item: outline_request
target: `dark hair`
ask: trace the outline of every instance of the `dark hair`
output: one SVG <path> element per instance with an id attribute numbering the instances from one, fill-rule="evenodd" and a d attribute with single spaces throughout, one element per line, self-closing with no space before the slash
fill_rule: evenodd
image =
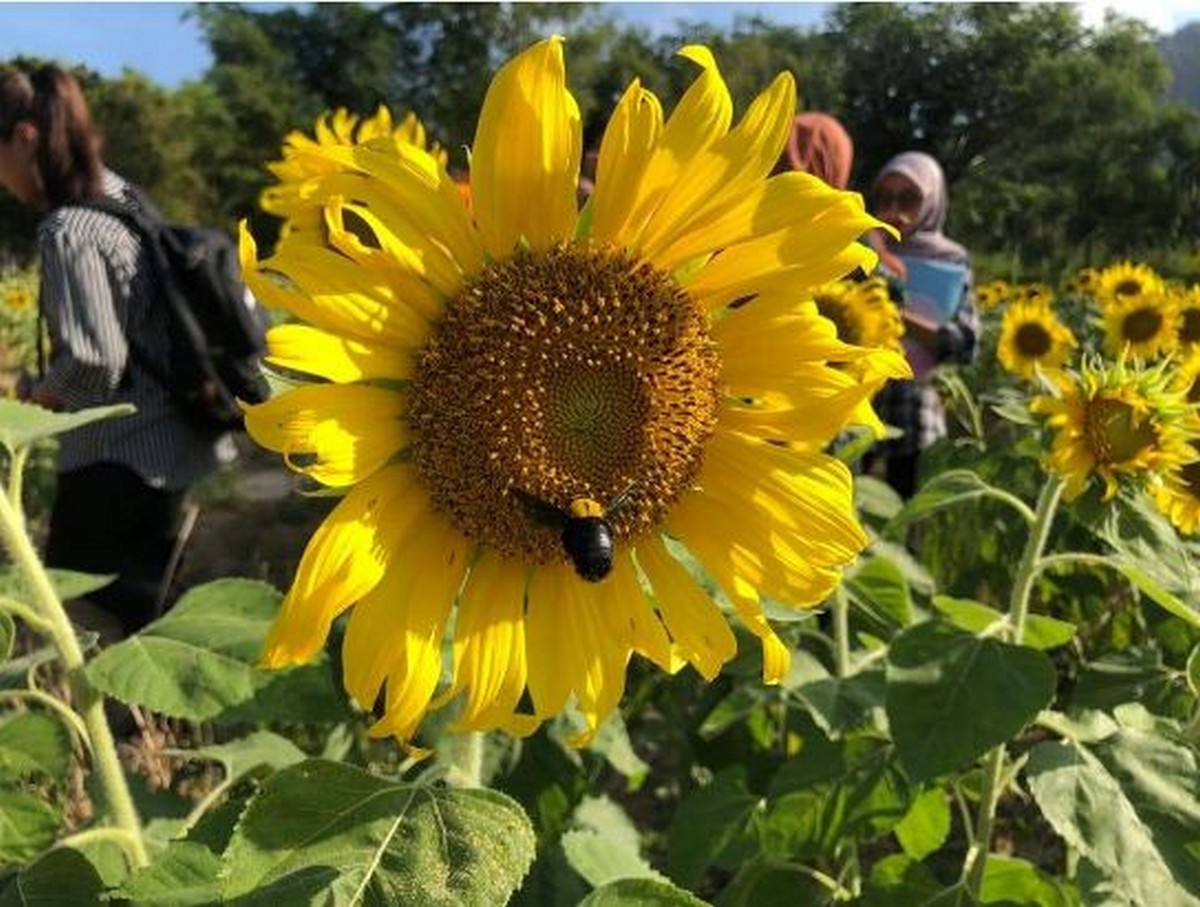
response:
<path id="1" fill-rule="evenodd" d="M 44 65 L 28 73 L 12 68 L 0 76 L 0 139 L 10 140 L 18 123 L 31 122 L 38 131 L 37 164 L 48 206 L 54 207 L 102 195 L 102 163 L 100 155 L 100 137 L 93 124 L 87 104 L 79 84 L 71 74 L 54 65 Z"/>

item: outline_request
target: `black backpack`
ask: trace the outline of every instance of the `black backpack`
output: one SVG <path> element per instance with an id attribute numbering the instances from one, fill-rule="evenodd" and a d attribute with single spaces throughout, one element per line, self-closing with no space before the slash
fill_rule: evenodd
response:
<path id="1" fill-rule="evenodd" d="M 108 198 L 72 203 L 115 216 L 141 237 L 155 272 L 155 281 L 166 307 L 170 350 L 167 369 L 163 370 L 133 336 L 126 338 L 133 357 L 166 388 L 191 423 L 214 432 L 244 428 L 240 401 L 260 404 L 271 394 L 258 362 L 266 349 L 265 336 L 268 318 L 241 281 L 238 249 L 230 237 L 218 230 L 169 224 L 146 202 L 139 210 Z"/>

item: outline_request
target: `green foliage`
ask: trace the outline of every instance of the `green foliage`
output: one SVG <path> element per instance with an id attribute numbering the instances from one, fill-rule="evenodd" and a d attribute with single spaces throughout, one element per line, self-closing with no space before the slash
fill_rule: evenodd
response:
<path id="1" fill-rule="evenodd" d="M 66 847 L 54 849 L 35 862 L 21 869 L 0 895 L 0 907 L 92 907 L 99 902 L 104 886 L 99 874 L 87 859 L 77 851 Z"/>

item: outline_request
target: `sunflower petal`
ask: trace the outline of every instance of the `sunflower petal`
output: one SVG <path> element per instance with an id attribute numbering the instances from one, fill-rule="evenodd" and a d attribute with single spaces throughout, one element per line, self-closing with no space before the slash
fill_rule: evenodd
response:
<path id="1" fill-rule="evenodd" d="M 384 470 L 353 488 L 314 533 L 303 553 L 291 587 L 268 636 L 262 658 L 264 667 L 275 668 L 302 663 L 312 658 L 324 643 L 331 625 L 336 616 L 374 588 L 383 577 L 387 560 L 398 541 L 428 505 L 427 497 L 416 484 L 410 467 L 398 466 Z"/>
<path id="2" fill-rule="evenodd" d="M 276 326 L 270 329 L 267 336 L 268 350 L 264 360 L 271 365 L 340 383 L 380 379 L 405 380 L 411 375 L 413 354 L 380 345 L 349 339 L 304 324 L 290 323 Z"/>
<path id="3" fill-rule="evenodd" d="M 291 468 L 329 486 L 351 485 L 374 473 L 407 444 L 408 434 L 405 421 L 406 397 L 394 391 L 370 386 L 320 384 L 301 386 L 287 391 L 261 404 L 244 408 L 247 433 L 261 446 L 281 453 Z"/>
<path id="4" fill-rule="evenodd" d="M 654 94 L 642 88 L 635 78 L 622 97 L 605 131 L 600 148 L 594 193 L 592 197 L 593 215 L 592 235 L 599 241 L 616 243 L 622 228 L 632 214 L 637 198 L 637 189 L 661 134 L 663 121 L 661 105 Z"/>
<path id="5" fill-rule="evenodd" d="M 498 72 L 489 87 L 479 119 L 471 159 L 472 200 L 478 226 L 488 252 L 497 260 L 508 257 L 523 237 L 534 251 L 544 249 L 574 234 L 577 216 L 576 198 L 582 138 L 579 110 L 567 89 L 561 37 L 542 41 L 510 60 Z"/>

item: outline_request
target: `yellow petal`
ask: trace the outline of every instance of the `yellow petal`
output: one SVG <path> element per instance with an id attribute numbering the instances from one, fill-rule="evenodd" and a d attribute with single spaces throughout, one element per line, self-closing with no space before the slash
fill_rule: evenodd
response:
<path id="1" fill-rule="evenodd" d="M 736 640 L 719 608 L 670 554 L 658 535 L 652 534 L 638 540 L 636 554 L 638 563 L 652 586 L 656 605 L 671 637 L 689 663 L 708 681 L 714 679 L 722 666 L 736 654 Z"/>
<path id="2" fill-rule="evenodd" d="M 412 368 L 412 351 L 395 349 L 381 345 L 346 339 L 311 326 L 295 323 L 274 326 L 267 334 L 268 350 L 265 361 L 272 365 L 341 383 L 379 379 L 403 380 L 410 376 Z"/>
<path id="3" fill-rule="evenodd" d="M 637 189 L 661 134 L 663 122 L 661 105 L 654 94 L 642 88 L 640 82 L 634 79 L 620 100 L 605 130 L 600 149 L 592 204 L 594 213 L 592 234 L 597 240 L 616 244 L 622 228 L 632 214 L 637 200 Z"/>
<path id="4" fill-rule="evenodd" d="M 843 217 L 827 214 L 816 222 L 821 229 L 788 229 L 730 247 L 713 257 L 687 289 L 697 303 L 710 311 L 740 298 L 764 292 L 790 291 L 801 299 L 815 286 L 842 278 L 858 268 L 870 271 L 877 259 L 876 253 L 854 241 L 863 232 L 862 217 L 852 212 Z"/>
<path id="5" fill-rule="evenodd" d="M 526 662 L 528 669 L 528 687 L 536 715 L 551 718 L 563 709 L 587 655 L 579 611 L 568 598 L 568 590 L 579 581 L 570 567 L 557 563 L 535 567 L 529 582 L 526 627 Z"/>
<path id="6" fill-rule="evenodd" d="M 533 250 L 542 250 L 573 235 L 577 218 L 576 199 L 581 147 L 581 121 L 575 101 L 567 90 L 561 38 L 556 37 L 540 42 L 507 62 L 498 72 L 489 87 L 479 119 L 471 157 L 471 191 L 476 220 L 487 251 L 497 260 L 508 257 L 523 237 Z"/>
<path id="7" fill-rule="evenodd" d="M 393 556 L 384 580 L 357 605 L 351 617 L 343 643 L 344 682 L 348 691 L 364 708 L 373 705 L 383 683 L 387 681 L 385 714 L 369 731 L 376 736 L 391 734 L 406 742 L 416 732 L 441 677 L 442 638 L 450 611 L 466 572 L 469 542 L 441 517 L 427 519 L 411 536 L 403 556 Z"/>
<path id="8" fill-rule="evenodd" d="M 662 270 L 672 271 L 687 258 L 659 261 L 657 253 L 687 234 L 696 231 L 707 232 L 708 225 L 739 205 L 748 193 L 760 187 L 778 160 L 791 128 L 796 104 L 795 84 L 791 73 L 780 73 L 768 89 L 754 100 L 737 126 L 708 149 L 690 159 L 646 225 L 641 238 L 642 255 Z M 711 251 L 722 246 L 716 245 L 702 251 Z"/>
<path id="9" fill-rule="evenodd" d="M 626 644 L 665 670 L 670 671 L 675 663 L 667 634 L 658 617 L 648 603 L 636 573 L 629 551 L 619 551 L 614 558 L 612 573 L 597 588 L 599 599 L 599 612 L 606 620 L 615 639 L 626 639 Z"/>
<path id="10" fill-rule="evenodd" d="M 410 466 L 395 466 L 382 471 L 353 488 L 317 529 L 304 550 L 293 582 L 266 641 L 262 662 L 265 667 L 276 668 L 308 661 L 322 648 L 332 623 L 339 614 L 377 585 L 399 538 L 429 506 L 425 493 L 416 483 Z"/>
<path id="11" fill-rule="evenodd" d="M 700 46 L 689 46 L 679 53 L 702 67 L 701 73 L 685 93 L 667 121 L 636 188 L 636 197 L 631 207 L 632 213 L 611 239 L 616 245 L 637 247 L 642 229 L 671 189 L 676 185 L 687 162 L 702 153 L 728 132 L 732 114 L 732 102 L 726 85 L 709 51 Z"/>
<path id="12" fill-rule="evenodd" d="M 394 391 L 370 386 L 321 384 L 296 387 L 258 405 L 244 408 L 247 433 L 263 447 L 282 453 L 289 467 L 327 485 L 342 486 L 353 484 L 374 473 L 407 444 L 407 428 L 403 417 L 406 409 L 406 397 Z"/>
<path id="13" fill-rule="evenodd" d="M 526 569 L 519 561 L 504 559 L 489 550 L 473 566 L 458 609 L 453 650 L 454 681 L 445 698 L 449 699 L 465 690 L 466 696 L 458 722 L 464 728 L 488 728 L 502 723 L 514 714 L 525 688 L 527 675 L 524 628 Z"/>

